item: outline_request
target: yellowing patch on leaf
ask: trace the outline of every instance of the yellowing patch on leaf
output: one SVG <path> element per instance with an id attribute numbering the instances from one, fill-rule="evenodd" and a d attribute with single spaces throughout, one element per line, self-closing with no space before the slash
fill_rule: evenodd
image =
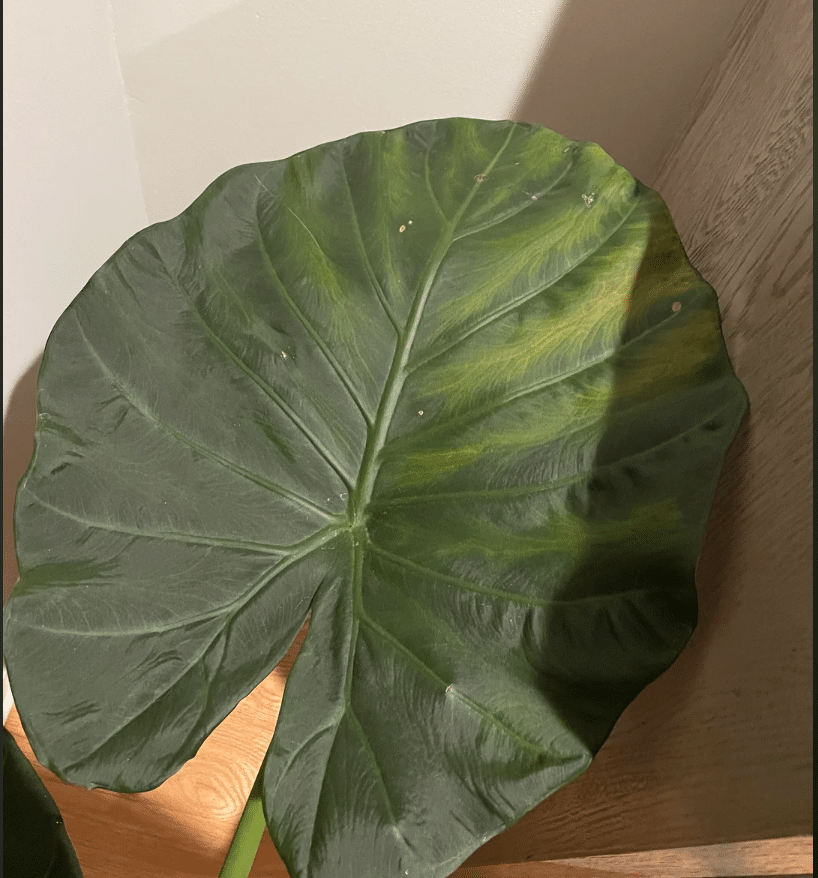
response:
<path id="1" fill-rule="evenodd" d="M 620 169 L 598 183 L 600 190 L 598 209 L 576 213 L 573 191 L 562 192 L 554 198 L 547 211 L 528 215 L 524 224 L 501 224 L 488 232 L 456 241 L 439 274 L 440 283 L 461 285 L 468 292 L 446 302 L 446 308 L 434 312 L 434 337 L 429 344 L 468 327 L 498 311 L 546 290 L 574 270 L 603 247 L 634 208 L 633 177 Z M 608 257 L 614 265 L 632 254 L 622 254 L 617 246 Z"/>

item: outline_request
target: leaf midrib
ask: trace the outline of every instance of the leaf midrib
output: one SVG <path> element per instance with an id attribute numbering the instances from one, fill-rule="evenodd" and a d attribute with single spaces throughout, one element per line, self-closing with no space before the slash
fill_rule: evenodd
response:
<path id="1" fill-rule="evenodd" d="M 364 525 L 366 509 L 371 499 L 379 466 L 378 458 L 383 447 L 408 373 L 406 367 L 429 296 L 441 264 L 454 241 L 456 229 L 483 182 L 479 178 L 473 185 L 458 211 L 449 223 L 445 233 L 432 253 L 419 283 L 408 319 L 406 331 L 401 336 L 395 350 L 379 408 L 365 448 L 353 503 L 351 507 L 353 527 Z M 503 154 L 517 128 L 515 123 L 497 153 L 478 177 L 486 177 Z"/>
<path id="2" fill-rule="evenodd" d="M 429 295 L 441 264 L 453 242 L 456 228 L 477 192 L 481 182 L 477 180 L 430 257 L 415 294 L 405 333 L 399 336 L 375 421 L 369 432 L 355 491 L 350 499 L 350 523 L 352 546 L 352 623 L 344 679 L 342 709 L 334 721 L 334 730 L 328 758 L 331 757 L 341 723 L 346 715 L 355 716 L 351 701 L 351 688 L 360 623 L 368 618 L 362 599 L 364 540 L 366 510 L 372 495 L 379 464 L 378 457 L 384 445 L 407 374 L 406 366 Z M 386 807 L 393 819 L 393 826 L 403 844 L 409 847 L 394 818 L 394 809 L 377 761 L 375 760 L 380 790 Z M 487 176 L 503 153 L 517 128 L 514 123 L 502 145 L 481 176 Z M 311 863 L 316 839 L 317 812 L 314 819 L 307 857 Z M 318 809 L 328 776 L 325 770 L 316 803 Z M 355 718 L 358 733 L 363 731 L 359 721 Z"/>

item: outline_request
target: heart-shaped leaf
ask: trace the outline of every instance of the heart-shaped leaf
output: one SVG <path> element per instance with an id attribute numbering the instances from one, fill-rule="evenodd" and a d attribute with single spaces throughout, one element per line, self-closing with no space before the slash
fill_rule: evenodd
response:
<path id="1" fill-rule="evenodd" d="M 10 878 L 82 878 L 82 873 L 73 847 L 56 804 L 11 734 L 4 727 L 3 732 L 3 873 Z"/>
<path id="2" fill-rule="evenodd" d="M 19 712 L 38 758 L 68 781 L 126 791 L 154 788 L 193 756 L 208 732 L 276 666 L 310 611 L 309 635 L 292 671 L 266 764 L 264 808 L 271 833 L 293 877 L 448 875 L 471 851 L 586 768 L 626 704 L 676 658 L 696 623 L 694 568 L 721 461 L 747 403 L 725 353 L 715 294 L 688 264 L 664 203 L 594 145 L 576 143 L 531 124 L 450 119 L 354 136 L 280 161 L 239 167 L 221 177 L 182 215 L 136 234 L 96 274 L 58 322 L 46 349 L 39 384 L 39 420 L 34 461 L 19 489 L 16 519 L 21 576 L 5 615 L 6 657 Z"/>

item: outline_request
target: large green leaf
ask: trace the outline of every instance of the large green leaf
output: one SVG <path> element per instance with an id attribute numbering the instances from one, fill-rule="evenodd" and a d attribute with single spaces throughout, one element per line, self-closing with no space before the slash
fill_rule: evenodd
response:
<path id="1" fill-rule="evenodd" d="M 56 804 L 11 734 L 4 727 L 3 732 L 3 874 L 8 878 L 83 878 L 80 866 Z"/>
<path id="2" fill-rule="evenodd" d="M 276 162 L 241 166 L 220 177 L 183 215 L 136 234 L 99 270 L 53 329 L 41 367 L 36 455 L 18 493 L 16 520 L 21 579 L 8 605 L 5 628 L 9 674 L 24 727 L 40 761 L 71 782 L 126 791 L 152 789 L 192 757 L 207 734 L 277 664 L 310 612 L 310 633 L 290 675 L 265 770 L 265 811 L 271 833 L 293 876 L 444 876 L 486 840 L 585 769 L 628 702 L 677 657 L 696 623 L 694 568 L 721 461 L 747 404 L 724 349 L 715 294 L 687 262 L 664 203 L 599 149 L 529 124 L 448 119 L 355 136 Z"/>

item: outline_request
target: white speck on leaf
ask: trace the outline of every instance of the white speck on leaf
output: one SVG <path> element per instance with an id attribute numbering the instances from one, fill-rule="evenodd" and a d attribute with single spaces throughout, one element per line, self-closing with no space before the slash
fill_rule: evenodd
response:
<path id="1" fill-rule="evenodd" d="M 405 225 L 401 225 L 399 229 L 399 232 L 402 233 L 405 231 L 406 227 Z"/>
<path id="2" fill-rule="evenodd" d="M 425 413 L 424 412 L 423 410 L 418 410 L 418 415 L 421 416 Z"/>
<path id="3" fill-rule="evenodd" d="M 537 196 L 536 195 L 532 195 L 530 199 L 536 201 L 537 200 Z"/>
<path id="4" fill-rule="evenodd" d="M 408 225 L 412 225 L 413 221 L 411 220 L 409 220 L 408 223 Z"/>
<path id="5" fill-rule="evenodd" d="M 287 356 L 286 352 L 282 351 L 281 354 L 282 358 L 287 358 Z"/>
<path id="6" fill-rule="evenodd" d="M 590 207 L 595 199 L 593 194 L 587 195 L 589 194 L 583 194 L 582 197 L 586 207 Z"/>
<path id="7" fill-rule="evenodd" d="M 446 689 L 446 693 L 449 694 L 453 691 L 453 685 L 451 684 L 449 684 Z"/>

